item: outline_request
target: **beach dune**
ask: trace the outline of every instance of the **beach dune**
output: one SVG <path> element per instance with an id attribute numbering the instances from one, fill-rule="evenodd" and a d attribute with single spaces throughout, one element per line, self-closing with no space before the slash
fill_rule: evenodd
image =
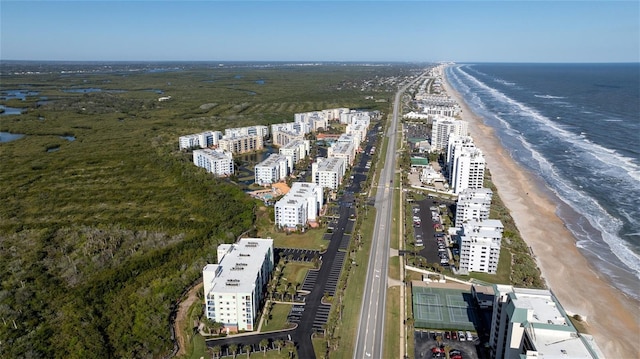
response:
<path id="1" fill-rule="evenodd" d="M 512 159 L 494 134 L 492 128 L 484 124 L 482 119 L 470 111 L 460 95 L 452 89 L 445 77 L 444 87 L 448 94 L 457 100 L 462 109 L 462 119 L 469 122 L 469 129 L 477 147 L 482 150 L 493 180 L 503 201 L 508 208 L 524 240 L 532 249 L 539 267 L 548 286 L 560 301 L 567 312 L 581 315 L 587 322 L 587 329 L 607 358 L 640 358 L 640 327 L 639 314 L 640 302 L 626 296 L 598 274 L 576 247 L 576 240 L 556 213 L 556 207 L 548 192 L 532 179 L 532 175 Z"/>

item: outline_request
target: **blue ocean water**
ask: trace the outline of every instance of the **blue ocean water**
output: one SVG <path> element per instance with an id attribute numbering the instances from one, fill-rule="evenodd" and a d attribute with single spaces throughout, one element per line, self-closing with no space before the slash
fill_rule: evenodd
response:
<path id="1" fill-rule="evenodd" d="M 577 245 L 598 271 L 610 279 L 612 284 L 630 296 L 640 298 L 640 65 L 636 64 L 458 64 L 448 67 L 445 73 L 450 84 L 461 94 L 472 111 L 483 118 L 486 124 L 493 128 L 504 146 L 515 160 L 528 169 L 553 193 L 558 205 L 557 213 L 577 239 Z"/>

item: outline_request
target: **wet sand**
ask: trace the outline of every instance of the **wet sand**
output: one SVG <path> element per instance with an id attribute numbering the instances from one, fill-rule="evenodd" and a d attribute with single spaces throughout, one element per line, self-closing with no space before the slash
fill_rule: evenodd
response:
<path id="1" fill-rule="evenodd" d="M 640 358 L 640 302 L 626 296 L 619 290 L 610 285 L 589 263 L 575 245 L 576 240 L 556 213 L 556 206 L 548 193 L 532 180 L 533 175 L 516 163 L 505 150 L 491 128 L 483 123 L 482 119 L 470 111 L 460 95 L 451 88 L 447 81 L 444 81 L 444 87 L 448 94 L 456 99 L 462 109 L 462 119 L 469 122 L 469 130 L 477 147 L 482 150 L 493 180 L 503 201 L 508 208 L 524 240 L 533 250 L 537 263 L 548 286 L 568 313 L 581 315 L 587 322 L 587 329 L 607 358 Z"/>

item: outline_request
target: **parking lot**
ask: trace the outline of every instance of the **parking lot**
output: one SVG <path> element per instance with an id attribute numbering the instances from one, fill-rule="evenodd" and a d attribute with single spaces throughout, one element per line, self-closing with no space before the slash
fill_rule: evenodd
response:
<path id="1" fill-rule="evenodd" d="M 460 340 L 460 336 L 456 335 L 458 339 L 453 339 L 452 331 L 419 330 L 414 331 L 415 350 L 414 354 L 416 358 L 445 358 L 444 349 L 447 346 L 450 350 L 450 356 L 452 359 L 456 358 L 469 359 L 482 359 L 486 358 L 483 351 L 482 346 L 477 336 L 473 335 L 473 341 L 466 340 L 466 334 L 463 342 Z M 435 340 L 439 335 L 441 342 L 439 343 Z"/>
<path id="2" fill-rule="evenodd" d="M 448 266 L 452 256 L 450 249 L 449 251 L 450 240 L 444 232 L 436 227 L 442 225 L 440 216 L 433 215 L 441 210 L 446 210 L 446 208 L 441 208 L 442 205 L 447 206 L 450 204 L 434 199 L 427 199 L 416 202 L 412 208 L 414 239 L 419 255 L 425 258 L 428 263 L 438 263 L 443 266 Z"/>

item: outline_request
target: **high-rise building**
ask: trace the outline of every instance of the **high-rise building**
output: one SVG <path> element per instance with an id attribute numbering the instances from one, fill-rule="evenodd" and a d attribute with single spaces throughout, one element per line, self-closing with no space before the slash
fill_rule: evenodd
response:
<path id="1" fill-rule="evenodd" d="M 482 221 L 469 221 L 462 225 L 462 231 L 459 237 L 460 245 L 459 266 L 458 270 L 462 273 L 475 272 L 482 272 L 491 274 L 495 274 L 497 271 L 501 245 L 501 240 L 504 227 L 500 220 L 486 220 Z"/>
<path id="2" fill-rule="evenodd" d="M 442 117 L 440 118 L 434 118 L 432 125 L 432 129 L 431 140 L 432 150 L 437 151 L 441 151 L 447 149 L 449 134 L 453 133 L 460 136 L 466 136 L 468 133 L 468 124 L 466 121 L 458 120 L 451 118 Z"/>
<path id="3" fill-rule="evenodd" d="M 479 189 L 466 189 L 460 192 L 457 199 L 455 219 L 455 227 L 459 228 L 465 223 L 472 220 L 478 221 L 482 221 L 489 218 L 490 209 L 493 192 L 488 188 L 481 188 Z"/>
<path id="4" fill-rule="evenodd" d="M 485 160 L 482 151 L 474 147 L 470 148 L 463 147 L 460 151 L 456 151 L 454 155 L 452 169 L 450 184 L 455 194 L 459 194 L 463 189 L 476 189 L 483 188 L 484 182 Z"/>

